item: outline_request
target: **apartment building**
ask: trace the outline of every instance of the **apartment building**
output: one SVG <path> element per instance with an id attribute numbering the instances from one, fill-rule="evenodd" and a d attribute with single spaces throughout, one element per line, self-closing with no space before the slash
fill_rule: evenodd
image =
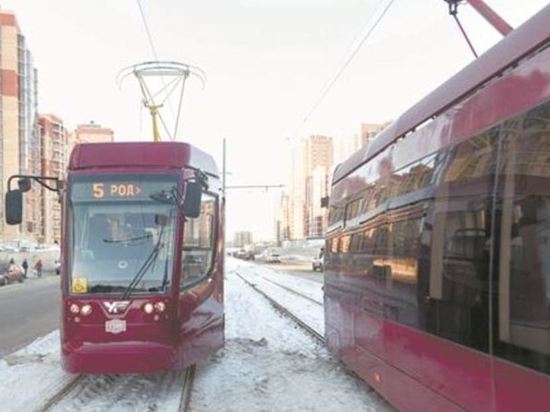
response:
<path id="1" fill-rule="evenodd" d="M 37 72 L 34 67 L 32 55 L 28 48 L 25 37 L 20 28 L 13 12 L 0 9 L 0 191 L 0 198 L 4 198 L 5 194 L 8 189 L 7 184 L 9 177 L 16 174 L 39 174 L 41 165 L 40 160 L 40 138 L 38 128 L 37 105 Z M 5 222 L 2 208 L 0 208 L 0 240 L 33 239 L 37 237 L 39 231 L 40 213 L 40 191 L 33 191 L 26 195 L 22 225 L 8 226 Z"/>
<path id="2" fill-rule="evenodd" d="M 66 168 L 68 145 L 68 132 L 60 118 L 52 114 L 41 114 L 39 117 L 39 125 L 41 145 L 41 174 L 44 176 L 64 178 Z M 41 211 L 40 230 L 38 240 L 42 242 L 51 244 L 60 241 L 61 231 L 61 205 L 57 194 L 42 187 L 41 188 Z"/>

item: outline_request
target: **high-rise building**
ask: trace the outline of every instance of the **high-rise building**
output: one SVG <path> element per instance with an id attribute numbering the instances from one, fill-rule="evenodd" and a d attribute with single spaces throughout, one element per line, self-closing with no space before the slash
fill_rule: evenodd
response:
<path id="1" fill-rule="evenodd" d="M 388 126 L 392 122 L 386 122 L 381 124 L 369 123 L 363 123 L 361 124 L 359 133 L 355 133 L 349 136 L 337 139 L 335 143 L 335 165 L 336 165 L 344 161 L 357 151 L 362 147 L 369 144 L 380 132 Z"/>
<path id="2" fill-rule="evenodd" d="M 242 248 L 253 244 L 253 237 L 252 232 L 248 231 L 239 231 L 241 232 L 236 232 L 234 236 L 234 246 Z"/>
<path id="3" fill-rule="evenodd" d="M 336 165 L 344 161 L 348 158 L 354 153 L 361 148 L 361 137 L 360 133 L 355 133 L 346 137 L 342 137 L 335 139 L 335 143 L 334 164 Z"/>
<path id="4" fill-rule="evenodd" d="M 67 161 L 75 145 L 82 143 L 99 143 L 114 142 L 114 134 L 113 130 L 104 127 L 92 121 L 90 123 L 78 125 L 74 131 L 69 133 L 67 138 L 68 142 L 68 149 L 66 153 L 67 157 Z"/>
<path id="5" fill-rule="evenodd" d="M 91 121 L 89 124 L 78 125 L 74 133 L 74 137 L 75 143 L 101 143 L 112 142 L 114 137 L 114 133 L 111 129 L 102 127 L 102 126 Z"/>
<path id="6" fill-rule="evenodd" d="M 57 116 L 50 114 L 42 114 L 39 118 L 39 122 L 41 142 L 41 173 L 43 176 L 63 178 L 65 173 L 66 168 L 68 145 L 68 134 L 62 120 Z M 50 243 L 59 242 L 61 234 L 61 206 L 57 194 L 41 186 L 41 210 L 40 231 L 39 240 L 45 243 Z"/>
<path id="7" fill-rule="evenodd" d="M 369 144 L 376 136 L 380 132 L 392 122 L 386 122 L 382 124 L 366 123 L 362 123 L 361 126 L 360 141 L 362 146 Z"/>
<path id="8" fill-rule="evenodd" d="M 302 140 L 293 148 L 289 188 L 288 212 L 285 217 L 287 221 L 282 221 L 280 226 L 289 228 L 288 238 L 292 240 L 322 236 L 326 228 L 326 209 L 320 207 L 322 197 L 327 196 L 333 160 L 333 138 L 317 135 Z"/>
<path id="9" fill-rule="evenodd" d="M 0 198 L 3 198 L 8 188 L 7 183 L 10 176 L 16 174 L 40 174 L 40 139 L 38 130 L 37 107 L 37 73 L 33 63 L 33 59 L 13 12 L 0 9 L 0 94 L 1 98 L 0 107 Z M 21 238 L 34 239 L 38 236 L 40 216 L 40 191 L 32 191 L 26 194 L 22 225 L 16 226 L 6 226 L 2 209 L 0 209 L 0 238 L 11 240 Z"/>
<path id="10" fill-rule="evenodd" d="M 288 194 L 283 191 L 279 200 L 279 201 L 275 223 L 276 241 L 279 246 L 283 241 L 291 240 L 290 233 L 290 220 L 289 216 L 290 212 L 290 199 Z"/>

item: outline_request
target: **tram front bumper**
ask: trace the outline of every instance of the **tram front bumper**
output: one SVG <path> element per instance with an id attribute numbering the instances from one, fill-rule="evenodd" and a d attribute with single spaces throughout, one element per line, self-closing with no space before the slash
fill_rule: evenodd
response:
<path id="1" fill-rule="evenodd" d="M 68 372 L 75 373 L 150 373 L 164 371 L 175 368 L 177 357 L 177 348 L 173 345 L 155 342 L 126 341 L 124 342 L 104 342 L 100 343 L 84 342 L 79 343 L 67 342 L 62 343 L 62 368 Z"/>

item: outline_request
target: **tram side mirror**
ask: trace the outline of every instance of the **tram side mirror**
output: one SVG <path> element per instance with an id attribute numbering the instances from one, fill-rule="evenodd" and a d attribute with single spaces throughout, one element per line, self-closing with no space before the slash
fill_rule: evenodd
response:
<path id="1" fill-rule="evenodd" d="M 20 178 L 22 179 L 18 179 L 18 187 L 20 192 L 25 193 L 23 192 L 28 192 L 31 188 L 31 180 L 27 178 Z"/>
<path id="2" fill-rule="evenodd" d="M 201 209 L 202 187 L 200 183 L 195 181 L 191 181 L 186 184 L 185 198 L 183 204 L 183 211 L 185 216 L 191 218 L 196 218 L 200 216 Z"/>
<path id="3" fill-rule="evenodd" d="M 6 193 L 5 201 L 6 223 L 10 225 L 16 225 L 22 223 L 22 213 L 23 207 L 22 194 L 22 190 L 11 190 Z"/>

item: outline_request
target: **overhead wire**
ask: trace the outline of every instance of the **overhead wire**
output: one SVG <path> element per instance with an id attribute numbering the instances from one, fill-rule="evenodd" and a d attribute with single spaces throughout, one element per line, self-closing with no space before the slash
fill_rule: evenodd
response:
<path id="1" fill-rule="evenodd" d="M 325 84 L 321 90 L 320 94 L 305 116 L 303 118 L 291 137 L 295 139 L 309 119 L 321 104 L 346 69 L 353 60 L 362 47 L 378 26 L 393 4 L 395 0 L 390 0 L 370 28 L 361 38 L 348 56 L 343 62 L 335 71 L 333 75 Z M 374 13 L 368 20 L 364 27 L 369 26 L 376 13 Z M 377 10 L 381 2 L 379 2 L 376 8 Z M 363 32 L 365 28 L 360 31 Z"/>
<path id="2" fill-rule="evenodd" d="M 136 0 L 141 16 L 142 20 L 150 46 L 151 47 L 154 58 L 158 61 L 158 55 L 156 49 L 150 29 L 143 9 L 140 0 Z"/>

